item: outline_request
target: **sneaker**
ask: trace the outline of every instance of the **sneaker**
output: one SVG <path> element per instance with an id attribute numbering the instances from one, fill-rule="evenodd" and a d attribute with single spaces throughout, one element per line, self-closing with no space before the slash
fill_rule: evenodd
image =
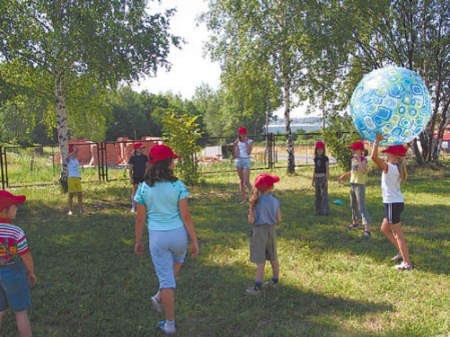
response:
<path id="1" fill-rule="evenodd" d="M 409 270 L 413 269 L 413 265 L 412 264 L 408 264 L 403 262 L 400 264 L 393 267 L 397 270 L 403 271 L 408 270 Z"/>
<path id="2" fill-rule="evenodd" d="M 151 302 L 154 309 L 158 312 L 162 312 L 162 306 L 160 301 L 157 297 L 156 295 L 151 297 Z"/>
<path id="3" fill-rule="evenodd" d="M 131 213 L 135 213 L 136 211 L 134 207 L 132 207 L 130 211 Z"/>
<path id="4" fill-rule="evenodd" d="M 67 214 L 68 216 L 72 216 L 73 214 L 71 210 L 69 210 Z"/>
<path id="5" fill-rule="evenodd" d="M 365 230 L 362 236 L 363 239 L 369 239 L 371 235 L 371 232 L 366 230 Z"/>
<path id="6" fill-rule="evenodd" d="M 164 320 L 162 321 L 160 321 L 157 326 L 163 333 L 168 334 L 174 334 L 176 333 L 176 329 L 175 324 L 169 324 Z"/>
<path id="7" fill-rule="evenodd" d="M 261 292 L 262 291 L 261 288 L 254 286 L 250 287 L 249 286 L 246 290 L 246 293 L 252 295 L 259 295 Z"/>
<path id="8" fill-rule="evenodd" d="M 401 262 L 399 261 L 403 261 L 403 259 L 400 253 L 398 253 L 398 254 L 393 257 L 392 257 L 390 261 L 396 263 Z"/>
<path id="9" fill-rule="evenodd" d="M 359 224 L 356 224 L 354 223 L 352 224 L 348 226 L 347 225 L 347 230 L 351 230 L 360 228 L 359 227 Z"/>
<path id="10" fill-rule="evenodd" d="M 279 281 L 277 282 L 275 282 L 271 279 L 269 280 L 264 283 L 264 287 L 271 288 L 277 288 L 279 285 Z"/>

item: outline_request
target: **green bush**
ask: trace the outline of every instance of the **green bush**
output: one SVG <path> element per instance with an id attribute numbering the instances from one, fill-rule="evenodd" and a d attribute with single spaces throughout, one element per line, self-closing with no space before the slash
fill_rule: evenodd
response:
<path id="1" fill-rule="evenodd" d="M 181 156 L 175 168 L 177 174 L 182 181 L 189 185 L 193 185 L 198 184 L 199 176 L 196 158 L 196 155 L 201 149 L 198 142 L 201 137 L 200 125 L 197 122 L 198 116 L 190 116 L 186 114 L 178 114 L 175 112 L 171 112 L 163 118 L 163 134 L 168 144 L 175 152 Z"/>
<path id="2" fill-rule="evenodd" d="M 354 126 L 351 117 L 347 114 L 342 115 L 335 113 L 328 116 L 327 121 L 327 126 L 324 131 L 325 140 L 326 142 L 328 151 L 335 157 L 339 166 L 347 171 L 350 169 L 350 163 L 352 155 L 352 151 L 348 149 L 348 146 L 354 142 L 361 139 Z"/>

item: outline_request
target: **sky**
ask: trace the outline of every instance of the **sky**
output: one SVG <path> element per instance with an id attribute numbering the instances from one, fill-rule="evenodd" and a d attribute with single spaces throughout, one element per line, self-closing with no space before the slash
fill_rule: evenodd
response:
<path id="1" fill-rule="evenodd" d="M 183 38 L 186 43 L 182 45 L 182 49 L 171 47 L 168 59 L 172 64 L 170 72 L 162 68 L 158 70 L 156 77 L 147 77 L 134 84 L 133 88 L 138 91 L 146 90 L 154 94 L 171 92 L 171 93 L 180 95 L 186 99 L 191 99 L 197 87 L 204 83 L 208 84 L 214 89 L 218 89 L 220 82 L 220 68 L 218 63 L 212 63 L 204 52 L 204 46 L 208 39 L 208 32 L 205 24 L 196 22 L 197 17 L 203 12 L 207 10 L 207 2 L 202 0 L 162 0 L 159 7 L 157 1 L 148 2 L 152 7 L 152 12 L 163 10 L 167 8 L 176 8 L 177 12 L 171 17 L 170 26 L 170 32 Z"/>
<path id="2" fill-rule="evenodd" d="M 148 92 L 156 94 L 169 92 L 180 95 L 186 99 L 191 99 L 194 94 L 196 88 L 205 83 L 214 89 L 218 89 L 220 85 L 220 67 L 218 63 L 211 62 L 205 51 L 205 44 L 208 40 L 208 31 L 205 23 L 199 23 L 197 19 L 200 14 L 207 11 L 208 5 L 207 0 L 162 0 L 158 6 L 158 1 L 150 1 L 151 12 L 160 12 L 170 8 L 174 8 L 178 11 L 171 17 L 170 26 L 170 32 L 178 36 L 182 37 L 185 41 L 181 49 L 171 47 L 168 59 L 172 65 L 170 71 L 160 68 L 155 77 L 147 77 L 133 84 L 133 89 L 139 91 L 147 90 Z M 305 115 L 305 107 L 297 107 L 291 113 L 291 117 L 301 117 Z M 281 118 L 283 115 L 282 107 L 273 113 Z"/>

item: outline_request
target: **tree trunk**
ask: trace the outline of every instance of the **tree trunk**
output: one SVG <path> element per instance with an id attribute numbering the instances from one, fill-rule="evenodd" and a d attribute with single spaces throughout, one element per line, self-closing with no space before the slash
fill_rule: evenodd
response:
<path id="1" fill-rule="evenodd" d="M 295 173 L 295 166 L 294 147 L 291 129 L 291 124 L 290 115 L 291 105 L 290 86 L 289 79 L 285 77 L 284 82 L 284 97 L 285 107 L 284 111 L 285 125 L 285 129 L 287 136 L 287 145 L 288 161 L 287 174 L 291 174 Z"/>
<path id="2" fill-rule="evenodd" d="M 68 146 L 68 139 L 67 114 L 65 102 L 65 97 L 64 88 L 63 77 L 61 73 L 56 75 L 55 84 L 55 98 L 56 112 L 57 132 L 59 148 L 61 156 L 61 163 L 60 182 L 65 192 L 67 192 L 67 182 L 68 172 L 67 168 Z"/>

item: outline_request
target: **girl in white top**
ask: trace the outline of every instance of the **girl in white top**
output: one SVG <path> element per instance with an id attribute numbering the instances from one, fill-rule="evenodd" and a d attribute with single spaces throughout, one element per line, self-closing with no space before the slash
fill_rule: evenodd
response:
<path id="1" fill-rule="evenodd" d="M 378 146 L 380 141 L 384 139 L 383 135 L 378 134 L 373 146 L 371 158 L 382 171 L 382 178 L 381 182 L 383 203 L 384 203 L 385 214 L 381 226 L 381 230 L 383 233 L 397 249 L 399 253 L 390 260 L 394 262 L 404 261 L 400 264 L 394 267 L 398 270 L 409 270 L 413 268 L 409 255 L 409 253 L 401 226 L 400 219 L 400 215 L 404 208 L 404 201 L 400 187 L 401 183 L 406 181 L 407 177 L 406 165 L 403 159 L 406 155 L 407 149 L 402 145 L 393 145 L 381 151 L 387 155 L 387 162 L 378 157 Z"/>
<path id="2" fill-rule="evenodd" d="M 234 143 L 235 164 L 238 174 L 240 182 L 240 189 L 242 197 L 241 203 L 246 203 L 247 199 L 247 194 L 246 187 L 249 194 L 252 190 L 252 186 L 249 179 L 250 163 L 250 156 L 252 151 L 253 145 L 253 141 L 248 138 L 247 133 L 247 129 L 244 127 L 240 127 L 238 130 L 238 139 Z"/>

